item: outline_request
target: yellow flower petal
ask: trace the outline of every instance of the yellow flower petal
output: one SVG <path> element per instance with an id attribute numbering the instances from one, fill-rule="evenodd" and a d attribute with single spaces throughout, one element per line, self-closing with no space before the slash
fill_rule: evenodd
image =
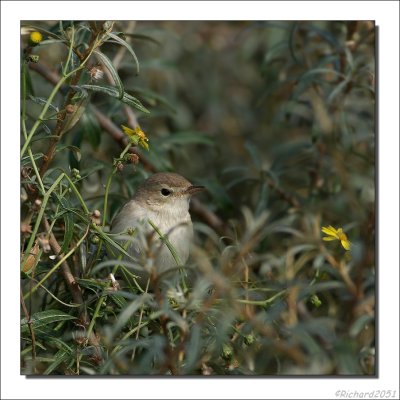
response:
<path id="1" fill-rule="evenodd" d="M 132 136 L 136 133 L 135 130 L 132 129 L 123 125 L 121 125 L 122 128 L 125 134 L 129 135 L 127 136 Z"/>
<path id="2" fill-rule="evenodd" d="M 326 241 L 330 241 L 337 240 L 335 237 L 329 236 L 327 237 L 323 237 L 322 240 Z"/>
<path id="3" fill-rule="evenodd" d="M 347 240 L 341 240 L 341 243 L 344 249 L 349 250 L 350 248 L 350 242 Z"/>
<path id="4" fill-rule="evenodd" d="M 125 134 L 130 137 L 130 139 L 134 144 L 139 145 L 146 149 L 147 150 L 149 150 L 149 146 L 147 142 L 149 141 L 149 140 L 143 131 L 139 126 L 137 126 L 133 129 L 130 128 L 123 125 L 121 125 L 122 128 Z"/>
<path id="5" fill-rule="evenodd" d="M 341 244 L 345 250 L 349 250 L 351 245 L 350 241 L 348 239 L 346 234 L 344 233 L 342 228 L 338 228 L 338 229 L 335 228 L 330 225 L 330 226 L 321 228 L 322 232 L 329 236 L 321 238 L 325 241 L 340 240 Z"/>
<path id="6" fill-rule="evenodd" d="M 336 238 L 336 239 L 340 239 L 339 238 L 337 234 L 336 229 L 335 229 L 330 226 L 331 227 L 322 227 L 322 232 L 330 236 L 332 236 Z"/>

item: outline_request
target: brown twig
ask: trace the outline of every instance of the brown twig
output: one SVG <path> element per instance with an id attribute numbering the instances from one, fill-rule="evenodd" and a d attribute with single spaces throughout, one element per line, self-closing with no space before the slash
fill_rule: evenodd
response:
<path id="1" fill-rule="evenodd" d="M 342 259 L 339 263 L 331 254 L 329 254 L 325 248 L 322 248 L 322 251 L 327 261 L 338 271 L 340 275 L 347 287 L 349 291 L 354 297 L 358 297 L 358 293 L 357 288 L 355 284 L 348 273 L 348 271 L 346 270 L 344 261 Z"/>
<path id="2" fill-rule="evenodd" d="M 31 337 L 32 341 L 32 358 L 34 369 L 35 374 L 36 372 L 36 367 L 35 363 L 36 359 L 36 342 L 35 335 L 33 327 L 33 322 L 32 322 L 30 314 L 29 314 L 23 297 L 22 288 L 20 292 L 21 302 L 22 308 L 27 322 Z"/>
<path id="3" fill-rule="evenodd" d="M 266 182 L 270 188 L 277 192 L 280 197 L 287 202 L 293 207 L 296 208 L 300 208 L 300 204 L 298 200 L 293 196 L 292 196 L 287 193 L 274 182 L 273 179 L 267 176 L 266 178 Z"/>
<path id="4" fill-rule="evenodd" d="M 217 232 L 222 235 L 230 235 L 230 231 L 228 225 L 216 214 L 208 209 L 197 199 L 193 198 L 191 202 L 192 209 L 197 215 Z M 102 113 L 97 107 L 92 104 L 90 108 L 97 119 L 101 127 L 124 149 L 128 143 L 128 139 L 119 127 L 109 118 Z M 30 68 L 36 71 L 51 83 L 56 84 L 58 81 L 56 73 L 40 63 L 36 64 L 31 63 Z M 288 195 L 274 183 L 272 181 L 267 183 L 294 207 L 299 207 L 298 199 L 292 198 Z M 152 172 L 156 172 L 155 167 L 138 151 L 136 147 L 133 147 L 128 151 L 139 156 L 145 169 Z"/>
<path id="5" fill-rule="evenodd" d="M 79 69 L 73 76 L 70 85 L 70 89 L 68 91 L 61 111 L 58 113 L 56 126 L 55 126 L 49 146 L 45 154 L 44 153 L 42 164 L 39 172 L 40 176 L 43 176 L 47 170 L 56 153 L 56 148 L 57 144 L 61 138 L 66 119 L 66 108 L 71 102 L 75 92 L 71 87 L 78 84 L 83 71 L 83 69 Z M 43 75 L 45 74 L 49 77 L 47 79 L 54 84 L 59 83 L 60 77 L 53 71 L 48 72 L 43 65 L 37 64 L 33 67 L 34 63 L 30 63 L 30 67 Z M 81 62 L 90 54 L 95 43 L 96 35 L 92 32 L 91 38 L 88 47 L 82 56 Z"/>
<path id="6" fill-rule="evenodd" d="M 63 277 L 71 293 L 73 300 L 76 304 L 83 304 L 83 300 L 81 288 L 76 281 L 67 262 L 65 260 L 61 265 L 60 270 Z M 50 246 L 55 254 L 57 254 L 58 258 L 63 258 L 64 254 L 61 253 L 61 247 L 58 242 L 53 233 L 50 229 L 50 225 L 46 218 L 43 218 L 43 225 L 47 233 Z"/>
<path id="7" fill-rule="evenodd" d="M 84 305 L 84 300 L 82 295 L 82 291 L 79 285 L 76 281 L 67 262 L 65 260 L 60 267 L 60 271 L 65 281 L 73 299 L 76 304 Z M 61 252 L 61 247 L 50 228 L 50 225 L 46 218 L 43 218 L 43 225 L 48 235 L 49 244 L 53 251 L 60 260 L 64 256 Z M 99 340 L 95 333 L 92 333 L 88 339 L 89 344 L 93 346 L 95 350 L 96 357 L 101 360 L 100 344 Z M 90 322 L 87 313 L 83 309 L 79 316 L 80 322 L 82 326 L 86 328 Z M 89 226 L 86 233 L 87 235 L 89 231 Z"/>

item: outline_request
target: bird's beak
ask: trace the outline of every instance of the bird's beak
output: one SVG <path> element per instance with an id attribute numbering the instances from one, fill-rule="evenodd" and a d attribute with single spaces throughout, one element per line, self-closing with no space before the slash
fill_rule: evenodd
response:
<path id="1" fill-rule="evenodd" d="M 191 186 L 186 189 L 186 193 L 192 195 L 196 193 L 201 192 L 205 190 L 205 187 L 203 186 Z"/>

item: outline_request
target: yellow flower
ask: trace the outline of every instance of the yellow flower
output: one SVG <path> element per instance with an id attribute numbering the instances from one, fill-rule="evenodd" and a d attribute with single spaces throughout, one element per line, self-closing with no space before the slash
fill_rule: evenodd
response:
<path id="1" fill-rule="evenodd" d="M 123 125 L 121 125 L 122 128 L 125 133 L 130 139 L 132 142 L 141 146 L 147 150 L 149 150 L 149 146 L 147 142 L 149 141 L 149 140 L 145 134 L 139 126 L 136 126 L 135 129 L 132 129 Z"/>
<path id="2" fill-rule="evenodd" d="M 43 39 L 43 37 L 41 33 L 37 31 L 32 31 L 29 38 L 32 45 L 36 45 L 40 43 Z"/>
<path id="3" fill-rule="evenodd" d="M 330 226 L 328 227 L 322 227 L 322 232 L 329 236 L 321 238 L 326 241 L 338 240 L 342 243 L 341 244 L 345 250 L 349 250 L 351 244 L 346 235 L 343 231 L 342 228 L 335 229 L 334 227 Z"/>

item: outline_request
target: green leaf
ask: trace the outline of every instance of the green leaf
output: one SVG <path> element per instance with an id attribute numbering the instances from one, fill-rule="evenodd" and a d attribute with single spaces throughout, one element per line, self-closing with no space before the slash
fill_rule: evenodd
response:
<path id="1" fill-rule="evenodd" d="M 374 319 L 373 316 L 367 314 L 363 314 L 365 315 L 362 315 L 354 322 L 349 331 L 350 337 L 355 338 L 358 336 L 361 331 L 367 327 L 369 323 L 373 322 Z"/>
<path id="2" fill-rule="evenodd" d="M 136 55 L 131 46 L 124 40 L 115 34 L 114 33 L 110 33 L 109 32 L 108 37 L 113 39 L 117 42 L 122 45 L 130 52 L 133 57 L 135 61 L 136 67 L 136 73 L 138 76 L 139 72 L 139 63 Z"/>
<path id="3" fill-rule="evenodd" d="M 112 337 L 115 337 L 124 326 L 134 313 L 152 297 L 146 293 L 140 296 L 139 296 L 127 305 L 118 316 L 118 318 L 114 324 L 112 333 Z"/>
<path id="4" fill-rule="evenodd" d="M 124 255 L 128 257 L 129 261 L 130 260 L 136 261 L 135 260 L 121 245 L 110 238 L 107 234 L 100 230 L 97 230 L 97 234 L 98 234 L 100 238 L 110 245 L 116 249 L 118 250 L 116 251 L 124 254 Z"/>
<path id="5" fill-rule="evenodd" d="M 72 213 L 67 211 L 68 212 L 63 213 L 64 225 L 65 225 L 64 234 L 64 239 L 62 244 L 61 247 L 60 253 L 64 253 L 68 250 L 69 246 L 70 243 L 73 237 L 75 224 L 74 226 L 74 222 L 73 215 Z M 64 208 L 68 210 L 73 207 L 69 204 L 69 201 L 65 198 L 61 198 L 59 199 L 63 207 Z"/>
<path id="6" fill-rule="evenodd" d="M 63 129 L 62 130 L 61 134 L 65 134 L 65 133 L 73 128 L 80 119 L 84 113 L 90 97 L 88 96 L 82 95 L 75 104 L 76 109 L 75 110 L 72 114 L 66 114 L 66 116 Z"/>
<path id="7" fill-rule="evenodd" d="M 89 289 L 96 289 L 104 290 L 110 286 L 109 282 L 107 281 L 103 281 L 96 279 L 90 278 L 92 279 L 84 279 L 76 278 L 77 283 L 82 287 Z"/>
<path id="8" fill-rule="evenodd" d="M 123 84 L 119 76 L 117 71 L 114 67 L 110 59 L 103 53 L 99 50 L 95 50 L 94 52 L 100 59 L 110 72 L 112 76 L 117 88 L 119 92 L 119 97 L 117 98 L 122 99 L 124 94 L 124 89 Z"/>
<path id="9" fill-rule="evenodd" d="M 30 96 L 34 96 L 34 90 L 33 85 L 29 68 L 28 69 L 25 62 L 24 64 L 26 81 L 26 90 L 28 95 Z"/>
<path id="10" fill-rule="evenodd" d="M 32 95 L 29 95 L 29 99 L 31 100 L 37 104 L 41 105 L 45 105 L 47 101 L 47 99 L 40 97 L 36 97 Z M 49 108 L 56 112 L 60 112 L 59 111 L 58 107 L 55 106 L 50 103 L 49 106 Z"/>
<path id="11" fill-rule="evenodd" d="M 127 302 L 125 298 L 121 296 L 116 293 L 110 293 L 109 298 L 121 309 L 125 308 L 127 306 Z"/>
<path id="12" fill-rule="evenodd" d="M 100 144 L 101 140 L 101 129 L 99 124 L 93 113 L 89 111 L 84 114 L 81 119 L 82 129 L 83 127 L 84 134 L 94 149 L 97 149 Z"/>
<path id="13" fill-rule="evenodd" d="M 46 311 L 38 312 L 32 315 L 31 319 L 32 323 L 34 329 L 56 322 L 69 320 L 76 319 L 76 317 L 70 315 L 63 312 L 59 310 L 48 310 Z M 21 332 L 25 332 L 29 330 L 27 318 L 23 318 L 21 321 Z"/>
<path id="14" fill-rule="evenodd" d="M 69 149 L 74 155 L 77 161 L 79 162 L 81 159 L 81 152 L 79 148 L 75 146 L 71 145 L 64 145 L 62 146 L 58 146 L 56 150 L 57 152 L 61 151 L 65 149 Z"/>
<path id="15" fill-rule="evenodd" d="M 73 350 L 72 349 L 69 345 L 62 340 L 57 337 L 51 336 L 53 337 L 46 336 L 46 344 L 51 344 L 51 345 L 56 347 L 57 349 L 66 351 L 68 353 L 72 353 Z"/>
<path id="16" fill-rule="evenodd" d="M 141 98 L 148 103 L 153 106 L 157 105 L 157 103 L 166 107 L 170 110 L 175 113 L 177 112 L 176 108 L 163 96 L 151 90 L 140 88 L 134 87 L 128 90 L 138 96 L 139 94 Z"/>
<path id="17" fill-rule="evenodd" d="M 150 113 L 150 111 L 145 108 L 139 100 L 125 92 L 123 97 L 121 101 L 145 113 Z"/>
<path id="18" fill-rule="evenodd" d="M 63 349 L 60 349 L 56 354 L 54 360 L 43 373 L 43 375 L 48 375 L 56 369 L 60 364 L 68 359 L 71 355 L 71 353 L 69 353 Z"/>
<path id="19" fill-rule="evenodd" d="M 82 89 L 103 93 L 107 95 L 118 99 L 124 103 L 129 105 L 145 113 L 150 113 L 150 111 L 145 108 L 139 100 L 125 92 L 121 100 L 119 97 L 119 90 L 114 87 L 110 86 L 106 86 L 92 85 L 86 84 L 79 87 Z"/>
<path id="20" fill-rule="evenodd" d="M 258 167 L 259 167 L 262 165 L 261 156 L 260 158 L 259 148 L 253 143 L 249 141 L 246 141 L 245 146 L 246 149 L 250 155 L 252 159 L 254 164 Z"/>
<path id="21" fill-rule="evenodd" d="M 144 34 L 134 33 L 124 33 L 124 36 L 132 38 L 132 39 L 148 41 L 161 47 L 162 46 L 161 42 L 149 36 Z"/>

